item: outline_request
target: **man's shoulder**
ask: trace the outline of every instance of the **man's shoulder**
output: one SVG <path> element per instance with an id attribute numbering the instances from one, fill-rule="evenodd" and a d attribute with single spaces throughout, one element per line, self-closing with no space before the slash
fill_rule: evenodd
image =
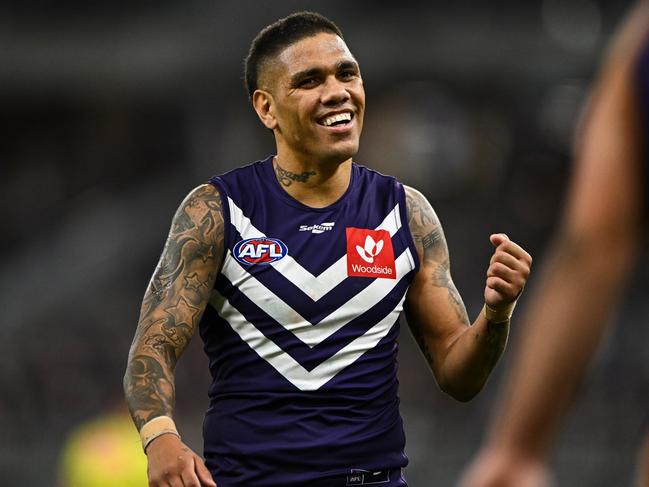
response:
<path id="1" fill-rule="evenodd" d="M 250 178 L 259 171 L 260 171 L 265 164 L 269 164 L 272 159 L 272 155 L 267 158 L 243 164 L 213 176 L 208 181 L 209 183 L 216 184 L 226 181 L 233 180 Z"/>
<path id="2" fill-rule="evenodd" d="M 398 183 L 400 184 L 395 176 L 383 173 L 377 170 L 354 161 L 353 164 L 361 176 L 394 182 Z"/>
<path id="3" fill-rule="evenodd" d="M 203 207 L 213 211 L 221 212 L 221 195 L 219 189 L 214 185 L 210 183 L 204 183 L 197 186 L 190 191 L 189 192 L 181 204 L 181 208 L 189 209 Z"/>
<path id="4" fill-rule="evenodd" d="M 177 209 L 172 220 L 172 233 L 177 235 L 182 234 L 192 235 L 192 238 L 199 238 L 216 244 L 220 237 L 224 219 L 221 195 L 217 188 L 211 184 L 205 183 L 192 189 L 183 200 Z"/>
<path id="5" fill-rule="evenodd" d="M 408 205 L 416 203 L 428 202 L 427 198 L 420 191 L 413 187 L 408 185 L 403 184 L 403 186 L 406 196 L 407 201 Z"/>
<path id="6" fill-rule="evenodd" d="M 369 167 L 354 162 L 355 172 L 356 186 L 367 189 L 372 188 L 377 191 L 382 192 L 387 192 L 399 195 L 399 197 L 403 197 L 403 192 L 405 187 L 395 176 L 383 173 Z"/>

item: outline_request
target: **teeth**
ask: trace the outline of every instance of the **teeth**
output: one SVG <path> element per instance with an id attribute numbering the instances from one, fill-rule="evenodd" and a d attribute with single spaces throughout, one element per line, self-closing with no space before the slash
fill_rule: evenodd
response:
<path id="1" fill-rule="evenodd" d="M 347 112 L 348 113 L 343 113 L 332 116 L 327 118 L 323 121 L 323 125 L 328 126 L 330 126 L 335 123 L 341 121 L 350 121 L 351 119 L 351 114 Z"/>

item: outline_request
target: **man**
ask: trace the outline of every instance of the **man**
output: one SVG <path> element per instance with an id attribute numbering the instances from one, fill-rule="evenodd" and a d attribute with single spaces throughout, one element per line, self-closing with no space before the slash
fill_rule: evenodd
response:
<path id="1" fill-rule="evenodd" d="M 549 474 L 546 466 L 554 438 L 577 385 L 608 323 L 619 294 L 632 266 L 639 238 L 646 180 L 649 100 L 649 6 L 647 1 L 639 1 L 610 48 L 588 103 L 576 153 L 577 164 L 559 234 L 550 251 L 542 279 L 530 300 L 521 343 L 485 443 L 460 482 L 461 487 L 540 487 L 550 485 Z M 647 438 L 637 475 L 637 487 L 649 487 L 649 438 Z"/>
<path id="2" fill-rule="evenodd" d="M 193 190 L 177 210 L 163 254 L 146 293 L 125 376 L 125 394 L 148 456 L 150 485 L 215 485 L 212 476 L 220 487 L 385 485 L 406 486 L 400 469 L 406 465 L 403 426 L 398 410 L 396 359 L 399 315 L 404 308 L 411 328 L 442 390 L 463 401 L 478 393 L 505 347 L 512 308 L 528 277 L 531 257 L 502 233 L 490 236 L 495 249 L 487 272 L 484 309 L 470 328 L 465 308 L 450 276 L 448 251 L 439 220 L 427 200 L 416 191 L 351 161 L 358 149 L 365 106 L 365 95 L 359 67 L 336 24 L 317 14 L 302 11 L 264 28 L 252 43 L 246 62 L 246 83 L 252 104 L 262 124 L 274 133 L 277 155 L 222 175 Z M 198 326 L 204 342 L 213 378 L 204 426 L 205 463 L 182 443 L 173 423 L 173 367 Z"/>

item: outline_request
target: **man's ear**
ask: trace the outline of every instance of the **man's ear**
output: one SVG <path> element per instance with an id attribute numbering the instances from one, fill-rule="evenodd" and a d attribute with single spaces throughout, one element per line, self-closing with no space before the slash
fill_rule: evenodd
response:
<path id="1" fill-rule="evenodd" d="M 273 130 L 277 125 L 277 120 L 274 111 L 274 100 L 272 94 L 266 90 L 256 89 L 252 96 L 252 104 L 259 118 L 266 128 Z"/>

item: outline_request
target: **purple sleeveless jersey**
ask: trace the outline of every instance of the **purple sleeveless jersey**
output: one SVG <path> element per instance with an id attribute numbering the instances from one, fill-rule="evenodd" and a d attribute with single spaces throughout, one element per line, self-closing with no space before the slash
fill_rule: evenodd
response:
<path id="1" fill-rule="evenodd" d="M 271 157 L 209 180 L 220 191 L 224 209 L 226 250 L 223 265 L 200 326 L 213 380 L 209 391 L 210 405 L 204 420 L 204 452 L 207 464 L 219 487 L 243 486 L 247 487 L 323 485 L 404 485 L 399 470 L 407 464 L 404 433 L 399 408 L 396 355 L 400 316 L 405 294 L 420 263 L 408 227 L 403 186 L 394 179 L 353 163 L 349 188 L 335 204 L 315 210 L 288 196 L 275 177 Z"/>

